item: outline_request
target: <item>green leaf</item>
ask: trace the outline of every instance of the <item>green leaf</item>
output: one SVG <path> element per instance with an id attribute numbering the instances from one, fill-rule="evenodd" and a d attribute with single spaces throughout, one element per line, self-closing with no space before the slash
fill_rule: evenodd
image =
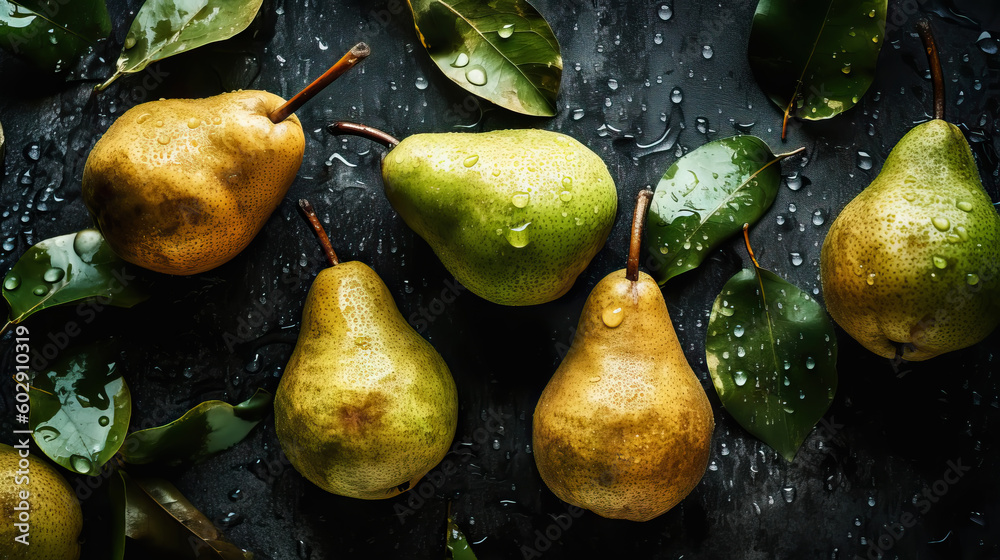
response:
<path id="1" fill-rule="evenodd" d="M 111 27 L 109 14 L 104 0 L 0 0 L 0 46 L 12 53 L 23 57 L 40 67 L 54 71 L 64 70 L 86 52 L 93 44 L 109 35 Z"/>
<path id="2" fill-rule="evenodd" d="M 119 58 L 115 74 L 96 89 L 102 90 L 123 74 L 142 71 L 150 63 L 211 43 L 228 39 L 245 30 L 251 23 L 261 7 L 262 0 L 146 0 L 134 19 L 126 36 L 124 48 Z"/>
<path id="3" fill-rule="evenodd" d="M 827 119 L 853 107 L 866 92 L 874 79 L 876 64 L 885 36 L 887 0 L 760 0 L 752 24 L 748 49 L 749 62 L 759 85 L 776 105 L 785 113 L 785 121 L 791 115 L 810 120 Z"/>
<path id="4" fill-rule="evenodd" d="M 830 406 L 837 386 L 836 358 L 837 346 L 833 325 L 822 306 L 806 293 L 771 272 L 756 267 L 738 272 L 728 281 L 715 301 L 709 320 L 706 344 L 706 361 L 716 390 L 724 407 L 750 433 L 778 451 L 787 461 L 792 461 L 801 443 Z"/>
<path id="5" fill-rule="evenodd" d="M 161 479 L 136 477 L 119 470 L 124 486 L 125 502 L 124 506 L 125 534 L 143 548 L 180 560 L 188 559 L 207 560 L 252 560 L 253 555 L 224 540 L 212 523 L 199 511 L 170 483 Z"/>
<path id="6" fill-rule="evenodd" d="M 65 350 L 47 370 L 34 372 L 30 394 L 30 424 L 35 442 L 48 457 L 69 470 L 85 475 L 97 475 L 104 464 L 112 458 L 124 442 L 131 414 L 131 399 L 129 389 L 114 364 L 118 354 L 113 344 L 105 342 Z"/>
<path id="7" fill-rule="evenodd" d="M 562 71 L 562 61 L 559 44 L 547 21 L 525 0 L 493 0 L 489 2 L 478 0 L 409 0 L 419 38 L 435 63 L 447 77 L 469 92 L 515 112 L 538 116 L 554 116 Z"/>
<path id="8" fill-rule="evenodd" d="M 111 507 L 110 515 L 112 550 L 111 560 L 124 560 L 125 556 L 127 520 L 127 505 L 126 484 L 121 471 L 116 470 L 109 478 L 108 494 Z"/>
<path id="9" fill-rule="evenodd" d="M 452 560 L 477 560 L 477 559 L 466 538 L 455 522 L 453 517 L 449 516 L 447 519 L 447 527 L 446 546 Z"/>
<path id="10" fill-rule="evenodd" d="M 135 432 L 128 436 L 122 451 L 123 459 L 132 464 L 160 463 L 176 465 L 186 461 L 195 462 L 227 449 L 244 439 L 249 432 L 272 411 L 273 396 L 260 388 L 250 399 L 235 406 L 219 401 L 209 401 L 201 403 L 184 414 L 181 418 L 163 426 Z"/>
<path id="11" fill-rule="evenodd" d="M 742 229 L 743 223 L 755 223 L 772 204 L 780 185 L 780 160 L 796 152 L 775 156 L 764 141 L 753 136 L 736 136 L 708 143 L 682 157 L 667 170 L 656 187 L 647 215 L 646 244 L 656 265 L 653 274 L 660 286 L 673 277 L 699 266 L 706 256 L 721 243 Z"/>
<path id="12" fill-rule="evenodd" d="M 131 307 L 149 297 L 144 284 L 135 268 L 117 257 L 97 230 L 87 229 L 79 232 L 44 240 L 28 250 L 5 277 L 3 285 L 3 296 L 11 306 L 8 325 L 19 323 L 37 311 L 51 307 L 90 298 L 102 298 L 100 304 L 122 307 Z"/>

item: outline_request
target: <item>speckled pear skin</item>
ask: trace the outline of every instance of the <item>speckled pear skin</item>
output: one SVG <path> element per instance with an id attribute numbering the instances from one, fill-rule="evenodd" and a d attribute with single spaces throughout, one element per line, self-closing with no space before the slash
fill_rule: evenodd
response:
<path id="1" fill-rule="evenodd" d="M 657 283 L 644 272 L 636 283 L 626 280 L 624 269 L 609 274 L 597 284 L 586 301 L 571 348 L 544 390 L 535 409 L 533 425 L 533 452 L 540 475 L 550 490 L 562 500 L 609 518 L 648 521 L 673 508 L 697 486 L 707 467 L 715 419 L 705 391 L 684 356 Z M 613 328 L 604 322 L 605 312 L 621 307 L 621 323 Z"/>
<path id="2" fill-rule="evenodd" d="M 262 91 L 239 91 L 201 99 L 167 99 L 140 104 L 121 115 L 95 145 L 86 162 L 82 182 L 83 200 L 110 246 L 121 258 L 148 269 L 173 275 L 189 275 L 207 271 L 232 259 L 249 244 L 287 193 L 302 162 L 305 143 L 300 121 L 294 115 L 275 125 L 266 115 L 285 102 L 281 97 Z"/>
<path id="3" fill-rule="evenodd" d="M 443 459 L 453 440 L 457 424 L 457 391 L 451 373 L 440 354 L 404 320 L 384 283 L 373 270 L 361 263 L 351 261 L 321 271 L 311 287 L 305 303 L 299 337 L 275 395 L 275 427 L 280 446 L 294 467 L 307 479 L 330 493 L 362 499 L 388 499 L 410 488 Z"/>
<path id="4" fill-rule="evenodd" d="M 8 445 L 0 444 L 0 505 L 0 558 L 7 560 L 78 560 L 81 552 L 78 540 L 82 527 L 82 511 L 77 497 L 67 482 L 57 470 L 37 456 L 29 457 L 28 482 L 20 485 L 15 484 L 15 476 L 19 468 L 19 456 L 17 450 Z M 13 526 L 17 518 L 15 508 L 20 502 L 19 491 L 27 491 L 30 509 L 28 546 L 15 542 L 14 538 L 21 533 Z"/>
<path id="5" fill-rule="evenodd" d="M 875 180 L 840 212 L 825 238 L 821 253 L 821 274 L 825 304 L 833 319 L 849 334 L 872 352 L 890 359 L 896 355 L 896 343 L 905 343 L 902 358 L 914 362 L 973 345 L 987 336 L 1000 323 L 1000 219 L 983 187 L 969 146 L 958 128 L 942 120 L 933 120 L 914 127 L 895 146 Z"/>
<path id="6" fill-rule="evenodd" d="M 419 134 L 408 137 L 386 155 L 382 168 L 386 196 L 407 225 L 426 240 L 447 269 L 459 282 L 484 299 L 504 305 L 530 305 L 548 302 L 564 295 L 606 241 L 617 211 L 617 190 L 603 159 L 569 136 L 547 131 L 530 129 L 472 133 Z"/>

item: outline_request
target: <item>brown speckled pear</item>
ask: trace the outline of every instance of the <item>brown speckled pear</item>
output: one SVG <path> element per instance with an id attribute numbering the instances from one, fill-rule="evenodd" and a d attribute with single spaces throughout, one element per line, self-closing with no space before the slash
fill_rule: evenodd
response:
<path id="1" fill-rule="evenodd" d="M 301 332 L 275 395 L 275 427 L 282 449 L 295 468 L 310 481 L 331 493 L 363 499 L 390 498 L 413 486 L 446 455 L 457 426 L 457 391 L 450 371 L 439 353 L 405 321 L 380 277 L 367 266 L 357 261 L 341 263 L 321 271 L 312 285 L 304 305 Z"/>
<path id="2" fill-rule="evenodd" d="M 21 458 L 16 450 L 8 445 L 0 444 L 0 506 L 0 558 L 7 560 L 77 560 L 80 556 L 80 546 L 78 540 L 82 527 L 82 514 L 79 502 L 71 487 L 57 470 L 38 457 L 29 457 L 27 479 L 22 485 L 16 482 L 17 471 L 22 470 L 19 464 Z M 14 509 L 22 504 L 21 491 L 28 492 L 29 515 L 28 526 L 28 546 L 15 541 L 15 537 L 22 534 L 13 524 L 18 522 L 19 512 Z"/>
<path id="3" fill-rule="evenodd" d="M 922 22 L 917 25 L 926 48 L 935 85 L 935 119 L 916 126 L 904 136 L 892 150 L 875 180 L 846 206 L 831 225 L 821 250 L 821 274 L 825 304 L 831 316 L 846 332 L 871 351 L 889 359 L 898 356 L 911 361 L 925 360 L 943 353 L 967 347 L 985 338 L 1000 323 L 1000 219 L 983 187 L 969 146 L 960 129 L 944 120 L 944 81 L 929 24 Z"/>
<path id="4" fill-rule="evenodd" d="M 284 102 L 280 97 L 263 91 L 239 91 L 201 99 L 176 99 L 153 101 L 136 106 L 120 116 L 97 143 L 87 159 L 82 179 L 82 198 L 111 247 L 121 258 L 145 268 L 174 275 L 189 275 L 212 269 L 232 259 L 249 244 L 285 196 L 302 162 L 305 142 L 300 122 L 294 115 L 275 125 L 267 115 Z"/>
<path id="5" fill-rule="evenodd" d="M 702 385 L 687 362 L 672 325 L 664 299 L 656 282 L 643 272 L 636 283 L 627 279 L 625 269 L 611 273 L 597 284 L 586 301 L 571 348 L 543 392 L 534 412 L 533 451 L 540 475 L 552 492 L 564 501 L 592 511 L 604 517 L 646 521 L 661 515 L 685 498 L 701 480 L 707 466 L 714 423 L 713 412 Z"/>

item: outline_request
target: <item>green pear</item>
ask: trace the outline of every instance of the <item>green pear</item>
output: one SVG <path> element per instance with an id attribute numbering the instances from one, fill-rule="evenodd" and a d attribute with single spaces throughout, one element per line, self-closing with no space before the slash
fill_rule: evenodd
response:
<path id="1" fill-rule="evenodd" d="M 383 159 L 382 170 L 386 196 L 407 225 L 425 239 L 450 273 L 474 293 L 493 302 L 506 305 L 532 305 L 551 301 L 566 293 L 607 239 L 617 211 L 617 190 L 608 169 L 600 157 L 571 137 L 557 133 L 533 129 L 470 133 L 417 134 L 404 139 Z"/>
<path id="2" fill-rule="evenodd" d="M 10 560 L 77 560 L 80 556 L 80 546 L 78 541 L 83 521 L 81 507 L 73 490 L 58 471 L 40 458 L 20 455 L 12 446 L 0 444 L 0 500 L 0 557 Z M 17 527 L 18 523 L 24 523 L 26 527 Z M 23 540 L 14 541 L 18 537 Z"/>
<path id="3" fill-rule="evenodd" d="M 646 522 L 672 508 L 696 487 L 707 467 L 714 424 L 712 409 L 702 385 L 685 358 L 658 285 L 648 274 L 637 271 L 639 234 L 633 234 L 635 261 L 629 268 L 610 273 L 595 286 L 585 303 L 571 347 L 542 393 L 535 410 L 533 424 L 533 451 L 538 470 L 549 489 L 560 499 L 606 517 Z"/>
<path id="4" fill-rule="evenodd" d="M 830 315 L 846 332 L 871 351 L 884 357 L 918 361 L 972 345 L 986 337 L 1000 323 L 1000 219 L 983 187 L 969 146 L 959 128 L 941 119 L 944 103 L 940 100 L 937 118 L 912 128 L 892 150 L 875 180 L 846 206 L 832 224 L 821 249 L 821 275 L 825 302 Z"/>
<path id="5" fill-rule="evenodd" d="M 250 243 L 285 196 L 302 162 L 305 143 L 301 124 L 294 115 L 275 125 L 268 115 L 285 102 L 281 97 L 262 91 L 239 91 L 201 99 L 165 99 L 140 104 L 121 115 L 96 144 L 86 160 L 82 182 L 83 200 L 110 246 L 121 258 L 145 268 L 169 274 L 188 275 L 210 270 L 232 259 Z"/>
<path id="6" fill-rule="evenodd" d="M 275 394 L 275 428 L 280 445 L 291 463 L 304 477 L 330 493 L 364 499 L 390 498 L 413 486 L 447 454 L 457 426 L 457 391 L 451 374 L 441 355 L 407 323 L 397 308 L 387 287 L 373 270 L 357 261 L 340 263 L 321 271 L 311 286 L 304 305 L 300 335 Z"/>

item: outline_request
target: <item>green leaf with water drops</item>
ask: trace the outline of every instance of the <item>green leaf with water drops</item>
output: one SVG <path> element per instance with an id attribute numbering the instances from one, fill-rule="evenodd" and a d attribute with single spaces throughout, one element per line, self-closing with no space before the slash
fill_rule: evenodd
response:
<path id="1" fill-rule="evenodd" d="M 438 67 L 447 77 L 466 90 L 497 105 L 519 113 L 537 116 L 555 116 L 557 108 L 556 103 L 562 73 L 562 61 L 559 44 L 548 23 L 530 4 L 523 0 L 495 0 L 488 2 L 477 0 L 409 0 L 419 38 Z"/>
<path id="2" fill-rule="evenodd" d="M 646 245 L 654 264 L 648 267 L 661 286 L 675 276 L 699 266 L 707 255 L 720 244 L 741 230 L 744 223 L 754 223 L 766 212 L 775 199 L 780 183 L 780 160 L 796 152 L 775 156 L 763 140 L 749 135 L 726 138 L 705 144 L 676 161 L 666 172 L 657 185 L 647 214 Z"/>
<path id="3" fill-rule="evenodd" d="M 142 71 L 150 63 L 215 42 L 228 39 L 243 31 L 252 23 L 262 5 L 262 0 L 147 0 L 139 10 L 128 31 L 115 73 L 96 89 L 103 90 L 121 75 Z"/>
<path id="4" fill-rule="evenodd" d="M 115 455 L 125 440 L 131 413 L 131 399 L 129 390 L 115 364 L 118 352 L 113 343 L 102 342 L 63 350 L 51 364 L 33 373 L 30 393 L 30 425 L 36 445 L 51 459 L 69 470 L 82 474 L 97 475 L 103 465 Z"/>
<path id="5" fill-rule="evenodd" d="M 110 17 L 104 0 L 0 0 L 0 47 L 31 62 L 39 67 L 53 71 L 65 70 L 98 41 L 107 37 L 111 29 Z"/>
<path id="6" fill-rule="evenodd" d="M 51 307 L 97 297 L 96 305 L 105 306 L 130 307 L 147 299 L 149 295 L 141 273 L 117 256 L 97 230 L 87 229 L 76 233 L 47 239 L 31 247 L 18 261 L 4 279 L 3 295 L 10 307 L 8 325 L 19 323 L 37 311 Z"/>
<path id="7" fill-rule="evenodd" d="M 167 557 L 178 560 L 252 560 L 253 554 L 243 550 L 226 541 L 207 517 L 202 513 L 168 481 L 156 478 L 134 476 L 122 471 L 117 471 L 124 488 L 112 505 L 124 509 L 124 514 L 118 516 L 124 518 L 124 533 L 130 539 L 127 544 L 130 550 L 135 546 L 147 552 L 156 552 L 156 558 Z"/>
<path id="8" fill-rule="evenodd" d="M 447 526 L 446 547 L 449 552 L 451 560 L 477 560 L 477 559 L 465 536 L 449 513 L 447 520 Z"/>
<path id="9" fill-rule="evenodd" d="M 771 100 L 785 113 L 785 124 L 789 115 L 811 120 L 831 118 L 853 107 L 866 92 L 874 79 L 877 60 L 885 37 L 887 0 L 759 0 L 749 37 L 748 55 L 751 68 L 758 83 Z M 782 138 L 786 134 L 783 123 Z"/>
<path id="10" fill-rule="evenodd" d="M 185 462 L 196 462 L 227 449 L 244 439 L 254 427 L 272 411 L 273 396 L 269 392 L 259 389 L 250 399 L 235 406 L 216 400 L 203 402 L 190 410 L 180 418 L 166 425 L 135 432 L 129 435 L 122 450 L 123 460 L 135 464 L 158 463 L 176 465 Z"/>
<path id="11" fill-rule="evenodd" d="M 769 271 L 756 267 L 738 272 L 725 285 L 713 305 L 707 330 L 706 361 L 714 386 L 724 407 L 746 430 L 776 450 L 789 461 L 793 460 L 800 445 L 831 404 L 837 387 L 837 345 L 833 325 L 821 304 L 803 291 Z"/>

